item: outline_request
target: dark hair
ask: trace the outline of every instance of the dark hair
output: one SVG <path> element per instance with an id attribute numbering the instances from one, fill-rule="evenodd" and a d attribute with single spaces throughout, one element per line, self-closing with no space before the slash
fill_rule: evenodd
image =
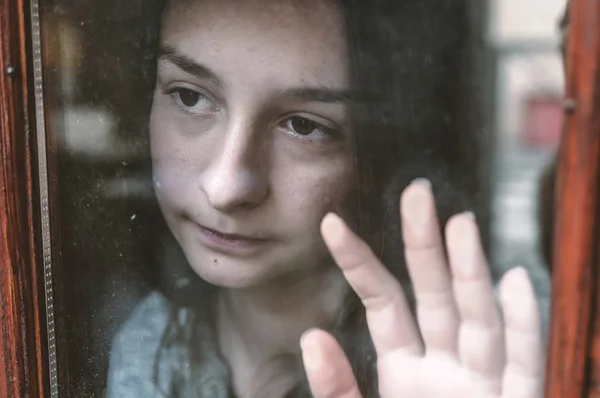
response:
<path id="1" fill-rule="evenodd" d="M 359 216 L 350 223 L 380 257 L 398 279 L 408 285 L 408 278 L 404 262 L 398 210 L 398 200 L 401 190 L 417 177 L 426 177 L 431 181 L 437 198 L 438 213 L 443 224 L 452 213 L 468 208 L 477 212 L 473 205 L 482 171 L 479 167 L 480 134 L 479 125 L 481 118 L 477 95 L 479 84 L 473 50 L 478 48 L 473 30 L 472 7 L 468 0 L 342 0 L 348 42 L 353 100 L 350 112 L 354 137 L 356 184 L 353 203 Z M 152 221 L 152 229 L 139 225 L 139 234 L 149 237 L 148 262 L 154 264 L 147 273 L 148 277 L 174 304 L 170 320 L 157 361 L 167 351 L 192 341 L 210 341 L 204 322 L 210 322 L 212 297 L 215 289 L 193 273 L 163 222 L 157 207 L 153 205 L 144 219 Z M 350 360 L 364 397 L 378 397 L 375 354 L 365 320 L 363 307 L 354 295 L 349 295 L 346 308 L 331 331 L 340 341 Z M 157 0 L 149 12 L 148 45 L 154 53 L 157 45 L 159 20 L 164 1 Z M 201 348 L 190 344 L 184 352 L 193 365 L 200 365 L 205 358 Z M 197 378 L 180 376 L 182 389 L 169 392 L 172 397 L 186 396 L 197 388 L 188 386 Z M 178 308 L 188 308 L 192 321 L 180 325 L 178 318 Z M 293 393 L 294 397 L 310 396 L 307 384 L 302 382 Z M 184 277 L 191 282 L 185 287 L 177 286 L 174 279 Z M 150 74 L 154 75 L 156 59 L 148 59 Z M 161 225 L 165 232 L 156 243 L 157 225 Z"/>
<path id="2" fill-rule="evenodd" d="M 556 177 L 557 165 L 554 159 L 542 173 L 538 187 L 539 191 L 538 196 L 538 221 L 540 233 L 540 244 L 542 257 L 546 264 L 551 274 L 552 272 L 552 260 L 553 250 L 555 201 Z"/>

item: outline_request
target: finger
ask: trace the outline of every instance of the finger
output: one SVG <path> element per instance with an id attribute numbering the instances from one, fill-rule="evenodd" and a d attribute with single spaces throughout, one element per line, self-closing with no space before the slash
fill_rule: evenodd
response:
<path id="1" fill-rule="evenodd" d="M 350 365 L 343 351 L 335 339 L 329 334 L 320 330 L 312 330 L 305 333 L 301 339 L 302 356 L 309 384 L 314 398 L 360 398 L 361 395 Z"/>
<path id="2" fill-rule="evenodd" d="M 360 298 L 365 307 L 368 324 L 376 351 L 380 358 L 392 351 L 399 350 L 405 350 L 411 353 L 420 353 L 422 349 L 416 326 L 399 282 L 394 277 L 380 262 L 365 243 L 352 232 L 337 215 L 330 213 L 324 219 L 321 226 L 322 233 L 324 240 L 335 260 L 343 272 L 348 282 Z"/>
<path id="3" fill-rule="evenodd" d="M 505 335 L 507 360 L 503 380 L 503 397 L 518 398 L 541 397 L 543 392 L 544 362 L 544 349 L 541 334 L 541 321 L 539 309 L 532 286 L 525 270 L 520 267 L 508 271 L 502 279 L 500 290 L 501 301 L 505 322 Z"/>
<path id="4" fill-rule="evenodd" d="M 430 183 L 426 180 L 417 180 L 406 188 L 401 197 L 401 211 L 403 238 L 408 269 L 413 285 L 416 297 L 418 322 L 427 353 L 437 350 L 452 353 L 456 353 L 457 338 L 459 319 L 452 288 L 452 284 L 448 268 L 437 216 L 435 208 L 435 201 L 430 187 Z"/>
<path id="5" fill-rule="evenodd" d="M 459 334 L 459 356 L 463 365 L 472 371 L 480 374 L 494 384 L 494 389 L 500 389 L 504 358 L 503 332 L 501 318 L 495 301 L 491 279 L 479 237 L 479 232 L 472 214 L 464 213 L 452 217 L 447 226 L 447 242 L 448 252 L 453 278 L 454 292 L 458 309 L 461 319 Z"/>

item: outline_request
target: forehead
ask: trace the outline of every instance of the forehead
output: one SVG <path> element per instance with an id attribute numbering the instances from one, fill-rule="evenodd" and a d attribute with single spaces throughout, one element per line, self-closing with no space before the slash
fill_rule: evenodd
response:
<path id="1" fill-rule="evenodd" d="M 338 2 L 330 0 L 171 0 L 163 18 L 161 45 L 176 48 L 188 56 L 203 63 L 208 63 L 220 69 L 231 69 L 242 68 L 248 73 L 259 70 L 269 71 L 275 78 L 275 74 L 292 75 L 303 80 L 326 80 L 326 84 L 346 84 L 347 68 L 347 50 L 342 13 Z"/>

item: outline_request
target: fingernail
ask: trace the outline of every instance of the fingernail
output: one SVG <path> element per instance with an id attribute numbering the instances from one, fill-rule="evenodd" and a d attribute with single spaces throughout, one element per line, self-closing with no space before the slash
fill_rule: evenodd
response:
<path id="1" fill-rule="evenodd" d="M 403 194 L 401 200 L 401 214 L 410 224 L 410 228 L 416 233 L 425 231 L 429 225 L 435 213 L 435 204 L 432 195 L 429 181 L 425 179 L 420 179 L 425 182 L 414 182 L 411 184 L 412 188 L 409 187 Z M 427 189 L 418 188 L 418 186 L 422 187 Z"/>
<path id="2" fill-rule="evenodd" d="M 323 359 L 322 358 L 321 351 L 313 345 L 312 348 L 307 342 L 306 337 L 312 329 L 309 329 L 303 333 L 300 339 L 301 354 L 305 368 L 310 371 L 317 371 L 322 368 Z"/>
<path id="3" fill-rule="evenodd" d="M 462 213 L 466 216 L 467 216 L 473 220 L 476 220 L 476 217 L 474 212 L 470 211 L 466 211 Z"/>
<path id="4" fill-rule="evenodd" d="M 304 349 L 305 343 L 305 339 L 307 335 L 308 335 L 311 330 L 312 329 L 307 329 L 309 330 L 304 331 L 301 336 L 300 339 L 300 346 L 303 350 Z"/>
<path id="5" fill-rule="evenodd" d="M 324 238 L 330 242 L 330 243 L 337 242 L 337 238 L 342 237 L 345 228 L 344 223 L 340 217 L 334 213 L 328 213 L 323 219 L 321 226 L 321 232 Z"/>
<path id="6" fill-rule="evenodd" d="M 506 275 L 502 278 L 505 286 L 504 293 L 511 295 L 516 295 L 531 294 L 532 288 L 527 270 L 523 266 L 518 266 L 508 271 Z"/>
<path id="7" fill-rule="evenodd" d="M 431 188 L 431 183 L 428 179 L 421 177 L 415 179 L 410 183 L 413 184 L 417 184 L 425 186 L 429 188 Z"/>
<path id="8" fill-rule="evenodd" d="M 517 283 L 515 285 L 517 286 L 520 291 L 528 291 L 530 287 L 529 279 L 529 275 L 527 271 L 524 267 L 520 266 L 513 268 L 513 278 L 517 279 Z"/>

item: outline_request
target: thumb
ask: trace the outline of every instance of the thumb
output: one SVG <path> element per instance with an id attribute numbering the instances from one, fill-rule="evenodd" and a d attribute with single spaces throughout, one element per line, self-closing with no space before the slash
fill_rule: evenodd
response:
<path id="1" fill-rule="evenodd" d="M 306 373 L 312 393 L 315 398 L 362 398 L 350 365 L 342 349 L 334 337 L 323 331 L 314 329 L 305 332 L 301 339 L 300 343 L 302 350 L 302 356 Z"/>

